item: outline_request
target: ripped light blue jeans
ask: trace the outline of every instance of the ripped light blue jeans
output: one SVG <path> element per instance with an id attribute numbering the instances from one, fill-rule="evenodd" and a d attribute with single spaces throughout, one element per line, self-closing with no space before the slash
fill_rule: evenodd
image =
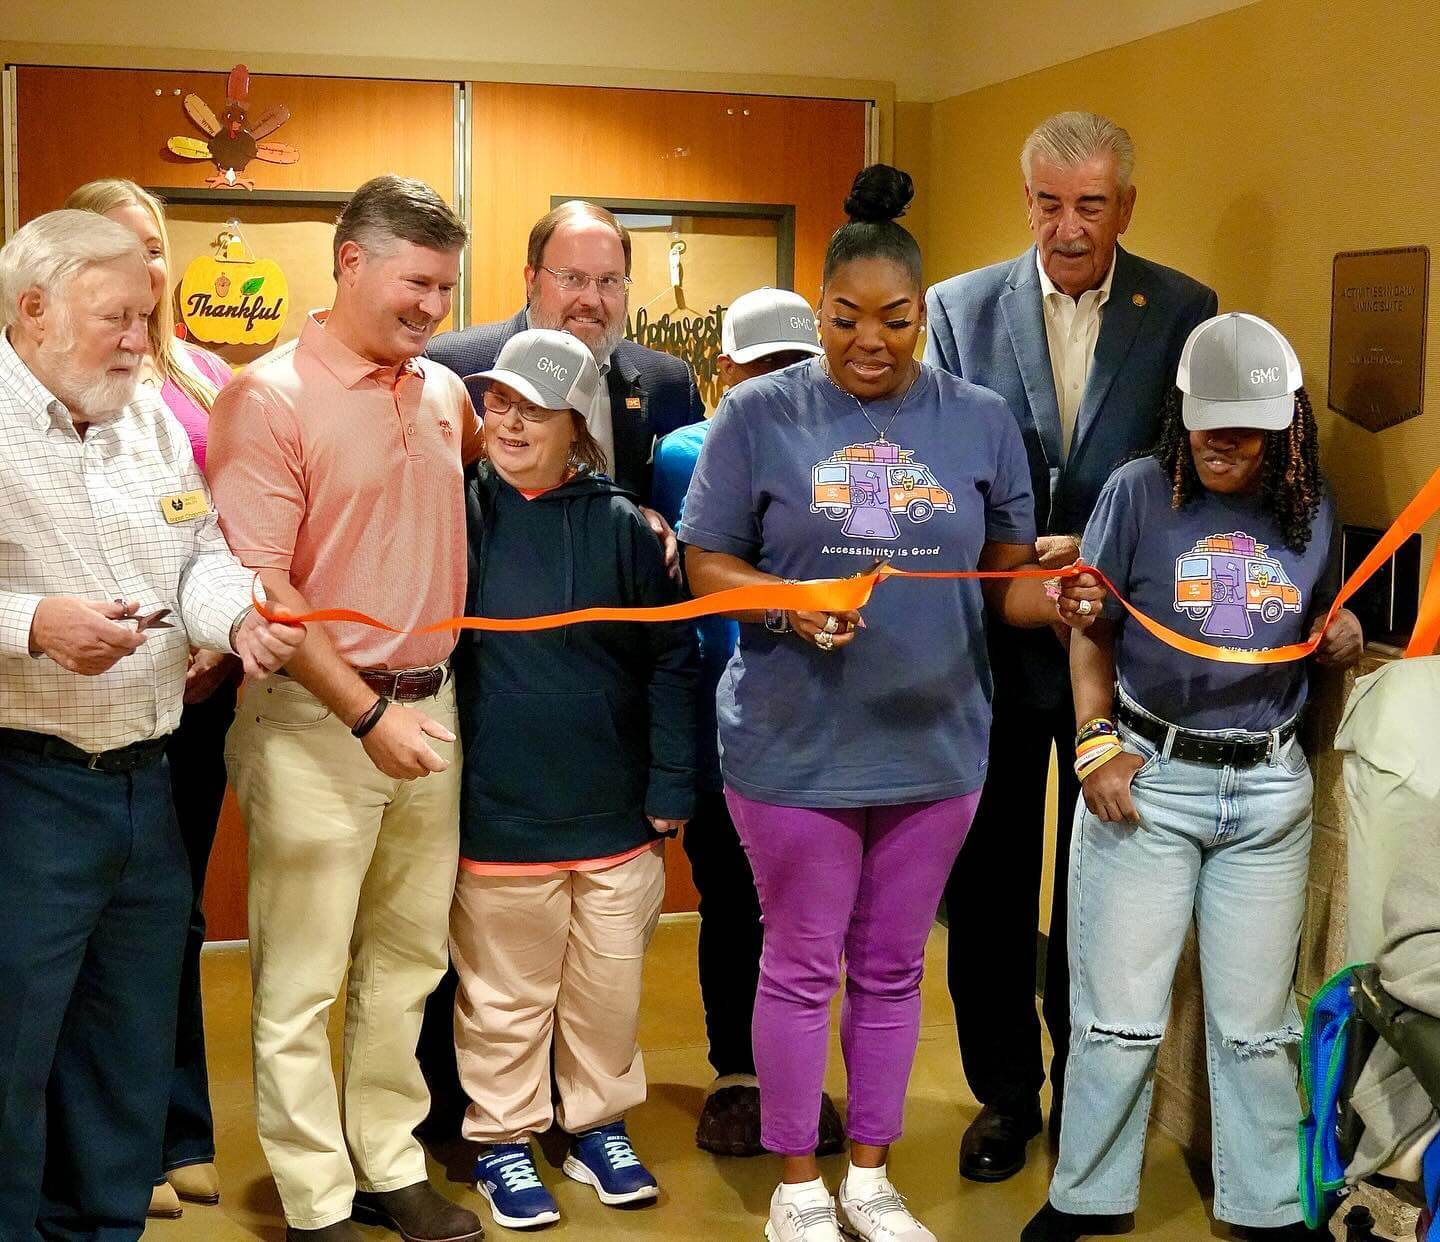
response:
<path id="1" fill-rule="evenodd" d="M 1207 1059 L 1211 1099 L 1216 1218 L 1235 1225 L 1277 1227 L 1300 1220 L 1296 1128 L 1299 1117 L 1296 1057 L 1301 1028 L 1292 989 L 1304 903 L 1311 832 L 1312 779 L 1300 744 L 1294 738 L 1253 768 L 1217 768 L 1168 758 L 1141 738 L 1121 732 L 1125 748 L 1146 758 L 1131 787 L 1139 825 L 1103 823 L 1079 802 L 1069 862 L 1069 944 L 1073 1030 L 1066 1079 L 1060 1152 L 1048 1198 L 1066 1213 L 1119 1214 L 1136 1208 L 1156 1052 L 1168 1018 L 1175 967 L 1193 914 L 1197 927 L 1205 1006 Z"/>

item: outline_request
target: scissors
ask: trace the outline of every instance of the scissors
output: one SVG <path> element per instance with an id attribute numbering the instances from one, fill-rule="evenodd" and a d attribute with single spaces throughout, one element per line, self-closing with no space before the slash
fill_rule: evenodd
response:
<path id="1" fill-rule="evenodd" d="M 134 621 L 137 626 L 137 633 L 152 629 L 167 629 L 174 628 L 174 623 L 165 619 L 171 615 L 171 608 L 165 607 L 145 615 L 135 615 L 118 619 L 122 621 Z M 123 603 L 123 600 L 116 600 L 117 603 Z"/>

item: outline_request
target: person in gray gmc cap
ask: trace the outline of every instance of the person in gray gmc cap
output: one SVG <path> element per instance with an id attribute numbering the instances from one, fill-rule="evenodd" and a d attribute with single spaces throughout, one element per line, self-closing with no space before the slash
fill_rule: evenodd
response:
<path id="1" fill-rule="evenodd" d="M 459 980 L 453 1019 L 459 1075 L 468 1100 L 463 1137 L 481 1144 L 475 1182 L 501 1226 L 526 1229 L 555 1222 L 560 1212 L 533 1164 L 529 1141 L 556 1122 L 573 1137 L 563 1174 L 592 1187 L 606 1206 L 653 1202 L 659 1187 L 632 1149 L 623 1118 L 647 1096 L 637 1032 L 644 953 L 657 924 L 665 885 L 661 837 L 677 832 L 691 814 L 694 795 L 695 674 L 690 629 L 679 623 L 576 625 L 544 633 L 466 633 L 457 650 L 456 675 L 462 743 L 461 860 L 451 919 L 451 952 Z M 485 458 L 467 477 L 466 504 L 471 566 L 466 613 L 505 617 L 547 615 L 589 606 L 653 606 L 678 598 L 661 550 L 632 499 L 604 474 L 605 456 L 586 423 L 601 377 L 588 347 L 568 333 L 532 328 L 509 338 L 491 368 L 473 379 L 483 386 Z"/>
<path id="2" fill-rule="evenodd" d="M 1111 599 L 1091 629 L 1071 635 L 1070 666 L 1078 721 L 1075 769 L 1083 797 L 1074 824 L 1070 875 L 1072 1040 L 1059 1156 L 1046 1204 L 1025 1229 L 1021 1242 L 1059 1242 L 1126 1231 L 1136 1206 L 1153 1067 L 1167 1017 L 1175 966 L 1192 917 L 1197 923 L 1204 990 L 1215 1158 L 1215 1216 L 1256 1239 L 1308 1238 L 1299 1204 L 1296 1129 L 1300 1114 L 1293 1052 L 1302 1030 L 1292 991 L 1307 878 L 1313 783 L 1295 727 L 1308 690 L 1306 663 L 1224 663 L 1177 651 L 1138 626 Z M 1251 315 L 1228 314 L 1202 322 L 1187 339 L 1155 452 L 1119 468 L 1106 483 L 1084 535 L 1081 552 L 1135 608 L 1193 640 L 1254 653 L 1320 636 L 1316 659 L 1332 666 L 1354 663 L 1362 644 L 1358 620 L 1344 609 L 1325 625 L 1339 583 L 1334 502 L 1319 470 L 1316 426 L 1294 351 L 1273 326 Z"/>

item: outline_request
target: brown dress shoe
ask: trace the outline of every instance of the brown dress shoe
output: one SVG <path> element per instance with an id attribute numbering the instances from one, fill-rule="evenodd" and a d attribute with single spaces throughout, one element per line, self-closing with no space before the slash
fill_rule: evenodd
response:
<path id="1" fill-rule="evenodd" d="M 760 1136 L 761 1118 L 758 1083 L 753 1075 L 736 1074 L 719 1077 L 708 1091 L 698 1120 L 695 1140 L 698 1148 L 716 1155 L 736 1157 L 749 1157 L 765 1154 Z"/>
<path id="2" fill-rule="evenodd" d="M 479 1218 L 474 1213 L 451 1202 L 438 1192 L 425 1180 L 410 1186 L 387 1192 L 356 1191 L 351 1218 L 361 1224 L 380 1225 L 398 1232 L 405 1242 L 473 1242 L 483 1237 L 483 1229 Z"/>
<path id="3" fill-rule="evenodd" d="M 167 1181 L 162 1181 L 153 1187 L 150 1203 L 146 1214 L 148 1218 L 159 1219 L 179 1219 L 182 1215 L 183 1209 L 177 1194 Z"/>
<path id="4" fill-rule="evenodd" d="M 722 1076 L 710 1087 L 697 1124 L 696 1145 L 702 1150 L 721 1156 L 750 1157 L 766 1154 L 761 1139 L 761 1109 L 758 1083 L 752 1075 L 736 1075 Z M 843 1124 L 833 1101 L 828 1094 L 822 1094 L 817 1155 L 832 1155 L 844 1150 L 846 1140 Z"/>
<path id="5" fill-rule="evenodd" d="M 364 1242 L 353 1227 L 350 1221 L 346 1220 L 318 1229 L 302 1229 L 286 1225 L 286 1242 Z"/>
<path id="6" fill-rule="evenodd" d="M 166 1180 L 181 1200 L 212 1206 L 220 1201 L 220 1188 L 217 1168 L 212 1161 L 180 1166 L 166 1172 Z"/>

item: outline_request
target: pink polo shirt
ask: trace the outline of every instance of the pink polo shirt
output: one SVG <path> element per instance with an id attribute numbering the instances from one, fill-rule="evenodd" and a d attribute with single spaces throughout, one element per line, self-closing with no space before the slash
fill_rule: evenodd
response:
<path id="1" fill-rule="evenodd" d="M 210 417 L 207 472 L 224 533 L 233 552 L 248 568 L 288 570 L 291 582 L 313 606 L 355 608 L 401 629 L 464 613 L 466 536 L 462 478 L 463 465 L 478 455 L 482 428 L 462 381 L 446 368 L 420 357 L 388 369 L 365 359 L 326 331 L 321 317 L 311 316 L 297 340 L 255 362 L 222 389 Z M 352 623 L 328 623 L 327 630 L 342 657 L 357 668 L 407 668 L 438 664 L 449 657 L 457 634 L 397 635 Z"/>

